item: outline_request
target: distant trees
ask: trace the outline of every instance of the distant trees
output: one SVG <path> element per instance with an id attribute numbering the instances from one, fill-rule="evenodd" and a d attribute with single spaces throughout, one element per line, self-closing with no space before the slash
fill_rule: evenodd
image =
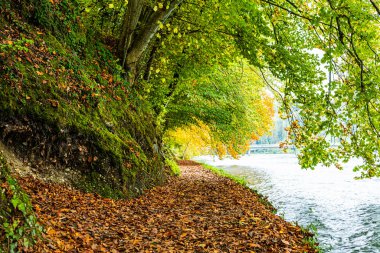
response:
<path id="1" fill-rule="evenodd" d="M 275 118 L 274 121 L 274 126 L 272 130 L 268 133 L 263 136 L 258 140 L 254 143 L 261 144 L 278 144 L 287 140 L 287 131 L 284 129 L 286 128 L 288 124 L 287 120 L 284 120 L 279 118 Z"/>

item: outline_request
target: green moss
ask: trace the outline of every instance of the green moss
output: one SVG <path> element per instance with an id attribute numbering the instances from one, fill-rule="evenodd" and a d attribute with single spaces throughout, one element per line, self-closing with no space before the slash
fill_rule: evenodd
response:
<path id="1" fill-rule="evenodd" d="M 5 20 L 0 16 L 0 21 L 17 31 L 22 25 L 24 33 L 13 40 L 18 40 L 22 36 L 35 42 L 27 44 L 20 41 L 21 46 L 27 47 L 28 53 L 17 47 L 0 47 L 0 125 L 21 125 L 29 127 L 31 133 L 21 133 L 0 127 L 0 132 L 7 132 L 6 140 L 11 141 L 17 151 L 27 158 L 38 157 L 43 162 L 56 161 L 56 167 L 68 166 L 82 172 L 83 176 L 75 184 L 87 191 L 92 191 L 108 197 L 136 196 L 146 189 L 163 182 L 167 174 L 162 150 L 160 133 L 154 124 L 155 118 L 151 105 L 140 96 L 123 78 L 121 69 L 112 58 L 111 52 L 97 40 L 84 51 L 72 46 L 73 41 L 85 41 L 84 32 L 78 32 L 59 38 L 54 36 L 60 32 L 47 30 L 38 34 L 35 27 L 19 20 Z M 60 3 L 62 8 L 68 8 L 69 2 L 65 1 Z M 83 147 L 89 152 L 79 152 Z M 52 13 L 52 17 L 62 14 Z"/>
<path id="2" fill-rule="evenodd" d="M 125 193 L 120 190 L 113 188 L 111 184 L 105 180 L 104 176 L 102 174 L 95 172 L 91 172 L 75 182 L 74 181 L 74 186 L 78 189 L 79 189 L 85 192 L 95 192 L 104 197 L 118 199 L 128 197 Z"/>

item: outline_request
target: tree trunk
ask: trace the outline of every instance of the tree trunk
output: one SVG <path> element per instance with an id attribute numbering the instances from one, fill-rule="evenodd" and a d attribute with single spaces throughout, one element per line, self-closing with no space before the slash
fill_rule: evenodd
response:
<path id="1" fill-rule="evenodd" d="M 164 23 L 172 14 L 177 7 L 184 0 L 176 0 L 171 3 L 168 9 L 164 8 L 155 11 L 144 4 L 144 1 L 138 0 L 130 0 L 128 3 L 127 9 L 122 27 L 122 30 L 118 45 L 118 51 L 120 59 L 122 59 L 122 66 L 127 71 L 129 76 L 128 78 L 131 83 L 134 83 L 138 77 L 138 69 L 141 58 L 142 55 L 147 48 L 153 37 L 157 32 L 159 28 L 159 22 Z"/>
<path id="2" fill-rule="evenodd" d="M 128 3 L 127 10 L 125 14 L 124 21 L 122 27 L 121 35 L 119 39 L 118 48 L 118 53 L 121 60 L 122 58 L 122 66 L 125 67 L 125 62 L 127 53 L 132 42 L 134 33 L 136 32 L 137 25 L 144 5 L 144 2 L 140 0 L 130 0 Z"/>

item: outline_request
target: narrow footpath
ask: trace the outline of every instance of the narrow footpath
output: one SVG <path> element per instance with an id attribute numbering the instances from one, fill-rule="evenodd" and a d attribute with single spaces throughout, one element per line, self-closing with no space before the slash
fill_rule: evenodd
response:
<path id="1" fill-rule="evenodd" d="M 317 252 L 304 242 L 306 236 L 300 228 L 285 221 L 271 212 L 270 208 L 260 203 L 258 196 L 254 193 L 229 179 L 218 176 L 194 163 L 185 163 L 181 165 L 182 173 L 180 177 L 171 179 L 168 184 L 152 189 L 139 198 L 130 200 L 117 200 L 105 199 L 93 194 L 85 194 L 62 185 L 43 182 L 31 177 L 20 178 L 20 183 L 30 196 L 37 214 L 46 229 L 45 239 L 36 245 L 30 252 L 189 252 Z"/>

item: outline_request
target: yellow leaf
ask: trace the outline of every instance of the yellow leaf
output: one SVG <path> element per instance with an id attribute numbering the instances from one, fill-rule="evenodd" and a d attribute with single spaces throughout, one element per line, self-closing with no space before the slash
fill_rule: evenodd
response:
<path id="1" fill-rule="evenodd" d="M 57 232 L 53 229 L 49 228 L 47 230 L 47 234 L 50 235 L 55 235 L 56 233 Z"/>
<path id="2" fill-rule="evenodd" d="M 134 245 L 135 245 L 141 242 L 142 241 L 138 239 L 134 239 L 132 243 Z"/>
<path id="3" fill-rule="evenodd" d="M 251 247 L 262 248 L 262 246 L 258 244 L 254 243 L 250 243 L 249 246 Z"/>

